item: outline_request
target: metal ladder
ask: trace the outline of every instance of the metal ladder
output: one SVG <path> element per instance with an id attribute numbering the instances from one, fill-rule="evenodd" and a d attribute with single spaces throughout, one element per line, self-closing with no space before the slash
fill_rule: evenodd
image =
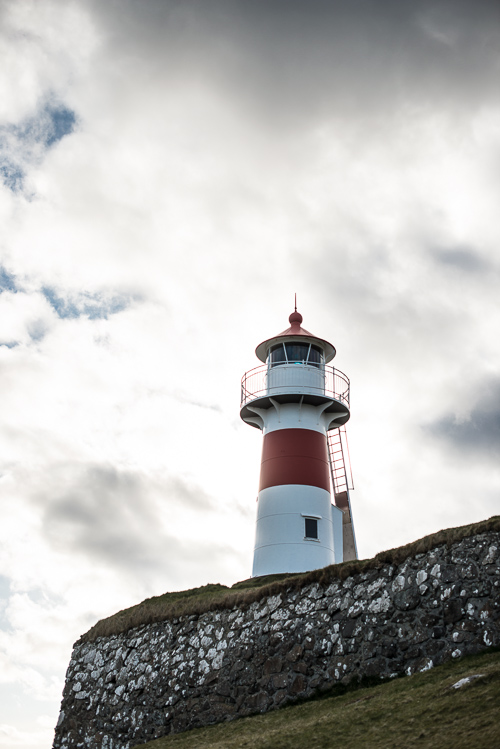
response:
<path id="1" fill-rule="evenodd" d="M 354 489 L 352 474 L 349 457 L 346 428 L 345 425 L 329 431 L 327 434 L 331 476 L 335 496 L 346 491 Z"/>
<path id="2" fill-rule="evenodd" d="M 328 451 L 332 484 L 335 505 L 344 512 L 343 521 L 343 561 L 350 561 L 358 558 L 357 548 L 354 530 L 349 491 L 354 489 L 348 446 L 346 429 L 344 425 L 327 432 Z"/>

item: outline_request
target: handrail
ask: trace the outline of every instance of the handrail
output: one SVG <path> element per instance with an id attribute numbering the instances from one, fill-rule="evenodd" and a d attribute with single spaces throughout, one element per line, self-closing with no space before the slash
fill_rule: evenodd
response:
<path id="1" fill-rule="evenodd" d="M 348 377 L 341 371 L 331 366 L 322 364 L 318 367 L 310 364 L 298 363 L 285 363 L 270 367 L 266 364 L 255 367 L 244 374 L 241 383 L 241 408 L 252 401 L 263 397 L 287 392 L 292 393 L 296 390 L 300 393 L 305 391 L 312 394 L 323 395 L 344 403 L 349 407 L 350 385 Z M 270 385 L 270 375 L 277 379 Z"/>

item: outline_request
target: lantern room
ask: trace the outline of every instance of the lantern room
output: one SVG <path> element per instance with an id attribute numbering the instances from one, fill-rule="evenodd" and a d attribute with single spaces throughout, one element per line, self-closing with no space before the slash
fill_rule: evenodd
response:
<path id="1" fill-rule="evenodd" d="M 256 355 L 264 364 L 245 373 L 242 380 L 241 405 L 241 416 L 244 421 L 258 428 L 262 428 L 262 423 L 256 414 L 255 408 L 269 408 L 273 406 L 272 401 L 281 405 L 298 402 L 317 406 L 325 403 L 325 414 L 332 414 L 332 421 L 337 426 L 345 423 L 349 418 L 349 381 L 345 374 L 328 364 L 334 357 L 336 353 L 335 347 L 327 341 L 315 336 L 301 326 L 303 317 L 296 309 L 289 317 L 290 327 L 272 338 L 266 340 L 257 346 Z"/>

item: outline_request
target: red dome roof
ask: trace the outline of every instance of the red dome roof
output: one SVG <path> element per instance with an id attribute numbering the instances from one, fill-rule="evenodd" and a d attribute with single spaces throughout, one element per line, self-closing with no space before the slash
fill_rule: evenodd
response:
<path id="1" fill-rule="evenodd" d="M 296 310 L 290 314 L 289 319 L 291 326 L 281 333 L 278 336 L 298 335 L 314 337 L 310 332 L 301 327 L 303 319 L 302 315 Z"/>
<path id="2" fill-rule="evenodd" d="M 299 340 L 305 338 L 312 338 L 324 351 L 326 363 L 335 357 L 336 351 L 333 345 L 323 339 L 317 337 L 305 329 L 301 327 L 303 319 L 302 315 L 296 310 L 289 315 L 290 327 L 280 333 L 272 338 L 262 342 L 256 349 L 256 354 L 259 359 L 264 362 L 267 360 L 268 351 L 275 343 L 279 343 L 284 337 L 293 337 Z"/>

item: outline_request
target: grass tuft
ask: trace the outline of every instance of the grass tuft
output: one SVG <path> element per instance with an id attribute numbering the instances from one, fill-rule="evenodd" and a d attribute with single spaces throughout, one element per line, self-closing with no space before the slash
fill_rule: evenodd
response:
<path id="1" fill-rule="evenodd" d="M 210 584 L 185 591 L 172 592 L 150 598 L 134 606 L 101 620 L 79 639 L 77 644 L 94 641 L 100 637 L 107 637 L 125 632 L 134 628 L 157 622 L 176 619 L 182 616 L 198 616 L 209 611 L 246 607 L 268 596 L 299 589 L 309 584 L 318 583 L 326 585 L 336 580 L 344 580 L 356 573 L 380 568 L 386 564 L 399 565 L 407 559 L 427 552 L 443 544 L 449 546 L 466 538 L 487 532 L 500 531 L 500 515 L 478 523 L 443 530 L 401 547 L 380 552 L 373 559 L 353 561 L 331 566 L 305 573 L 273 575 L 240 581 L 230 588 L 220 584 Z"/>

